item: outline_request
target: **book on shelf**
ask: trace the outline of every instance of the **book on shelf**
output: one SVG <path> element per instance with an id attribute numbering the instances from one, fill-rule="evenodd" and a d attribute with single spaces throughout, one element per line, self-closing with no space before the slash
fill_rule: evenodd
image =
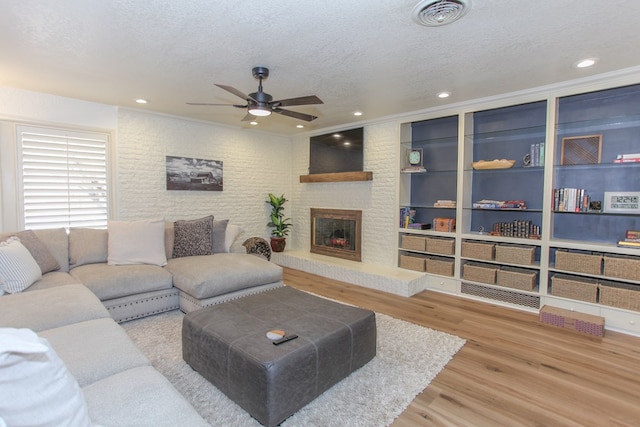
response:
<path id="1" fill-rule="evenodd" d="M 636 248 L 640 249 L 640 241 L 634 242 L 635 241 L 620 240 L 622 241 L 618 241 L 617 246 L 619 247 L 623 247 Z"/>
<path id="2" fill-rule="evenodd" d="M 617 160 L 620 159 L 620 160 L 625 159 L 640 159 L 640 153 L 628 153 L 626 154 L 618 154 L 616 158 Z"/>
<path id="3" fill-rule="evenodd" d="M 632 241 L 640 241 L 640 230 L 626 230 L 625 236 L 625 240 Z"/>
<path id="4" fill-rule="evenodd" d="M 553 190 L 553 199 L 554 211 L 559 212 L 588 212 L 591 200 L 590 196 L 586 194 L 586 190 L 581 188 L 559 188 Z"/>
<path id="5" fill-rule="evenodd" d="M 456 206 L 456 201 L 454 200 L 437 200 L 435 204 L 434 203 L 434 207 L 438 207 L 455 208 Z"/>

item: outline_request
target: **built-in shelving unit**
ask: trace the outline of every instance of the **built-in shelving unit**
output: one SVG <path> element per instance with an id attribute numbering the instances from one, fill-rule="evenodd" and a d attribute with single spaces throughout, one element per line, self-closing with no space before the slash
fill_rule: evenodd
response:
<path id="1" fill-rule="evenodd" d="M 399 178 L 398 262 L 400 267 L 426 272 L 428 288 L 532 311 L 550 305 L 606 317 L 606 327 L 640 335 L 640 248 L 620 247 L 617 242 L 625 239 L 627 230 L 640 230 L 640 161 L 631 161 L 640 152 L 640 84 L 602 89 L 502 105 L 492 102 L 489 108 L 479 108 L 444 117 L 437 117 L 401 124 Z M 410 221 L 433 225 L 436 218 L 455 219 L 455 228 L 448 231 L 409 228 L 401 221 L 403 210 L 411 212 Z M 417 149 L 422 152 L 425 171 L 416 172 L 408 162 L 408 153 Z M 509 167 L 486 169 L 476 161 L 511 160 Z M 442 200 L 454 202 L 444 208 L 438 207 Z M 615 162 L 622 155 L 626 155 L 627 162 Z"/>

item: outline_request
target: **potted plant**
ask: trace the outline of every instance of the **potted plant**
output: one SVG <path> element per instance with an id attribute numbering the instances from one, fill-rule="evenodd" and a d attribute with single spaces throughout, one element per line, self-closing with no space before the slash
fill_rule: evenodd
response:
<path id="1" fill-rule="evenodd" d="M 286 244 L 286 237 L 289 233 L 289 227 L 291 227 L 290 218 L 285 218 L 284 213 L 284 204 L 288 200 L 282 195 L 278 197 L 271 193 L 269 193 L 269 199 L 266 203 L 270 204 L 272 208 L 270 216 L 270 220 L 267 225 L 268 226 L 273 228 L 271 234 L 271 247 L 274 252 L 283 252 Z"/>

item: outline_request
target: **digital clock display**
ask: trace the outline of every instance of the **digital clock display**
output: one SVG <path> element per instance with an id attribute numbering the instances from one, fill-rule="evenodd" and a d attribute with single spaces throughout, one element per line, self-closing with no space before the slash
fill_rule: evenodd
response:
<path id="1" fill-rule="evenodd" d="M 611 207 L 615 209 L 615 208 L 622 209 L 638 209 L 640 200 L 638 196 L 626 195 L 612 195 L 611 198 Z"/>
<path id="2" fill-rule="evenodd" d="M 617 191 L 613 192 L 605 192 L 604 197 L 604 212 L 612 213 L 635 214 L 640 214 L 640 191 Z"/>

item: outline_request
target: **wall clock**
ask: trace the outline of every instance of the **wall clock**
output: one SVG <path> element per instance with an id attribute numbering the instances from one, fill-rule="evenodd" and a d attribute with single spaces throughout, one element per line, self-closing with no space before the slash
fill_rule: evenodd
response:
<path id="1" fill-rule="evenodd" d="M 632 192 L 604 192 L 604 212 L 609 213 L 617 213 L 640 214 L 640 191 L 636 191 Z"/>
<path id="2" fill-rule="evenodd" d="M 413 167 L 422 167 L 423 165 L 423 150 L 419 148 L 411 148 L 413 149 L 409 149 L 408 156 L 408 160 L 409 164 Z"/>

